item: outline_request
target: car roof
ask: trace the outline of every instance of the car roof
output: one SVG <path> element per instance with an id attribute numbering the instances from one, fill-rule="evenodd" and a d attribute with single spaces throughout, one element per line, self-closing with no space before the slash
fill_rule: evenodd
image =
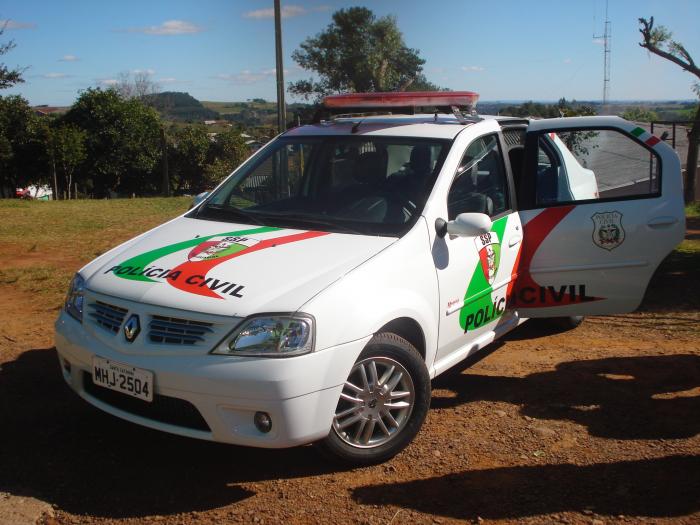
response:
<path id="1" fill-rule="evenodd" d="M 444 139 L 453 139 L 468 126 L 473 126 L 485 121 L 497 121 L 502 124 L 509 121 L 518 122 L 524 122 L 522 118 L 483 115 L 475 116 L 468 116 L 460 121 L 456 116 L 447 114 L 417 114 L 415 115 L 405 115 L 339 116 L 327 121 L 293 128 L 284 133 L 283 137 L 348 135 L 358 135 L 414 137 Z"/>

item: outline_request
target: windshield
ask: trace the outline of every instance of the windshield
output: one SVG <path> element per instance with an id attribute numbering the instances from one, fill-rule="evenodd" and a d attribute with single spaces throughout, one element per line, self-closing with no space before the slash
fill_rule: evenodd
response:
<path id="1" fill-rule="evenodd" d="M 331 137 L 282 137 L 264 149 L 256 160 L 229 179 L 192 215 L 197 218 L 271 225 L 285 227 L 377 235 L 399 236 L 408 231 L 420 215 L 447 151 L 449 142 L 444 140 L 395 137 Z"/>

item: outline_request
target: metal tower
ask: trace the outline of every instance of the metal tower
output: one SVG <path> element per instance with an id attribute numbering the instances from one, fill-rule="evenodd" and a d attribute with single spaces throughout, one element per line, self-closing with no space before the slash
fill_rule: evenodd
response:
<path id="1" fill-rule="evenodd" d="M 603 88 L 603 97 L 602 104 L 604 107 L 607 103 L 609 98 L 611 61 L 611 23 L 608 17 L 608 0 L 606 0 L 604 31 L 603 35 L 593 36 L 593 38 L 598 39 L 602 38 L 604 45 L 604 65 Z"/>

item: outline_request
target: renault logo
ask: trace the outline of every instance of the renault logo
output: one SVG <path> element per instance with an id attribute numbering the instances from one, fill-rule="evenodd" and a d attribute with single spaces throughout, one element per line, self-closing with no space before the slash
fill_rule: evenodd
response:
<path id="1" fill-rule="evenodd" d="M 126 322 L 123 329 L 125 337 L 128 342 L 133 342 L 138 335 L 140 331 L 140 324 L 138 315 L 132 314 Z"/>

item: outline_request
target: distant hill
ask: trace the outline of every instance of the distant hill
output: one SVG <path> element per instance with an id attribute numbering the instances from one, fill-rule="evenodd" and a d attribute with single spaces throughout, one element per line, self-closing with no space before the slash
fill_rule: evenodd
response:
<path id="1" fill-rule="evenodd" d="M 219 113 L 211 109 L 207 108 L 198 100 L 187 93 L 181 92 L 164 92 L 148 95 L 145 98 L 146 103 L 153 107 L 166 119 L 180 121 L 189 121 L 200 122 L 206 120 L 218 120 L 220 117 Z"/>
<path id="2" fill-rule="evenodd" d="M 260 98 L 256 98 L 243 102 L 223 102 L 203 101 L 202 103 L 206 108 L 219 113 L 221 119 L 241 124 L 245 127 L 256 126 L 275 126 L 277 121 L 277 107 L 276 102 L 270 102 Z M 289 121 L 293 120 L 296 114 L 300 114 L 303 121 L 307 119 L 307 114 L 312 106 L 308 104 L 295 103 L 291 104 L 287 104 L 287 117 Z"/>

